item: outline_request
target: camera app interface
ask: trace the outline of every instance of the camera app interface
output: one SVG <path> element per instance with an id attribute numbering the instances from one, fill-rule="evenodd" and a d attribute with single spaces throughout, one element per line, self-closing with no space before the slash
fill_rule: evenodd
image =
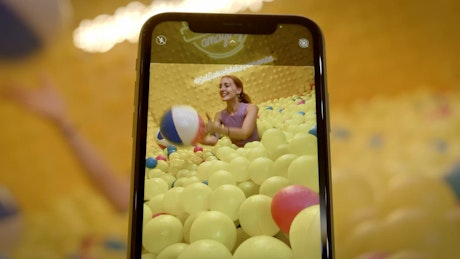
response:
<path id="1" fill-rule="evenodd" d="M 158 257 L 170 255 L 185 258 L 321 258 L 321 237 L 319 196 L 314 64 L 311 33 L 303 26 L 291 24 L 280 24 L 274 33 L 267 35 L 202 33 L 191 32 L 186 22 L 163 22 L 156 27 L 152 35 L 152 43 L 146 149 L 142 241 L 143 253 Z"/>

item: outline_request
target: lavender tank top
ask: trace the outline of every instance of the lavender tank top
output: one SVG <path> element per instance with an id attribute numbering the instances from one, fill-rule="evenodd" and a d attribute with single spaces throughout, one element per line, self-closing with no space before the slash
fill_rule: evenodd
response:
<path id="1" fill-rule="evenodd" d="M 226 109 L 222 110 L 221 113 L 221 119 L 223 124 L 228 127 L 236 127 L 241 128 L 245 117 L 246 115 L 246 109 L 248 105 L 247 103 L 241 103 L 236 113 L 234 114 L 229 114 Z M 240 147 L 244 146 L 246 143 L 259 140 L 257 125 L 256 126 L 254 130 L 248 139 L 244 140 L 237 140 L 230 138 L 233 144 L 234 144 Z M 230 135 L 231 137 L 231 133 L 230 131 Z"/>

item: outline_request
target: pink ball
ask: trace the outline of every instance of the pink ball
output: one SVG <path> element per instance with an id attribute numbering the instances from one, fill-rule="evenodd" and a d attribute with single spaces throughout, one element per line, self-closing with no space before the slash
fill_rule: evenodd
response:
<path id="1" fill-rule="evenodd" d="M 202 152 L 203 151 L 203 147 L 199 146 L 195 146 L 193 151 L 196 153 L 197 152 L 201 151 Z"/>
<path id="2" fill-rule="evenodd" d="M 161 160 L 166 161 L 167 159 L 165 156 L 159 155 L 157 156 L 156 157 L 157 160 Z"/>
<path id="3" fill-rule="evenodd" d="M 161 215 L 169 215 L 167 213 L 163 212 L 159 212 L 154 214 L 153 213 L 152 218 L 153 218 L 157 217 Z"/>
<path id="4" fill-rule="evenodd" d="M 288 233 L 292 222 L 297 214 L 305 208 L 314 205 L 319 204 L 319 195 L 315 192 L 307 187 L 300 185 L 291 185 L 281 189 L 273 196 L 271 204 L 271 211 L 272 217 L 278 226 L 284 233 Z"/>

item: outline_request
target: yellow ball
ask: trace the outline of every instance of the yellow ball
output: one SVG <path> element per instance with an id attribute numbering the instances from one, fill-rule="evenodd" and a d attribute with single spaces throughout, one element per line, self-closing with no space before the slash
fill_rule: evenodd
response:
<path id="1" fill-rule="evenodd" d="M 142 253 L 141 258 L 142 259 L 156 259 L 156 256 L 154 254 L 148 253 Z"/>
<path id="2" fill-rule="evenodd" d="M 332 174 L 332 187 L 334 194 L 332 197 L 334 209 L 334 226 L 335 236 L 338 238 L 342 236 L 345 238 L 348 236 L 350 225 L 350 221 L 356 215 L 360 214 L 365 210 L 369 210 L 376 203 L 374 192 L 369 182 L 358 174 L 338 172 L 338 173 Z"/>
<path id="3" fill-rule="evenodd" d="M 176 186 L 176 188 L 179 187 L 184 187 L 184 183 L 186 182 L 186 178 L 182 177 L 180 178 L 176 178 L 176 179 L 173 184 L 175 188 Z"/>
<path id="4" fill-rule="evenodd" d="M 385 194 L 382 203 L 380 207 L 383 212 L 388 214 L 397 209 L 402 208 L 413 207 L 420 208 L 435 214 L 444 213 L 457 205 L 457 201 L 451 188 L 444 182 L 440 179 L 436 178 L 417 175 L 412 175 L 399 178 L 395 178 L 390 181 L 388 189 Z"/>
<path id="5" fill-rule="evenodd" d="M 206 180 L 208 179 L 210 174 L 211 174 L 212 166 L 213 162 L 211 161 L 205 161 L 198 166 L 197 171 L 197 176 L 202 180 Z"/>
<path id="6" fill-rule="evenodd" d="M 246 240 L 236 249 L 232 259 L 248 259 L 252 258 L 275 259 L 294 259 L 293 251 L 283 242 L 271 236 L 262 235 L 250 237 Z M 303 257 L 306 258 L 321 258 L 319 257 Z"/>
<path id="7" fill-rule="evenodd" d="M 261 141 L 265 148 L 270 152 L 276 149 L 276 147 L 283 144 L 287 144 L 287 141 L 285 136 L 282 130 L 273 128 L 271 128 L 264 132 L 262 136 Z"/>
<path id="8" fill-rule="evenodd" d="M 228 146 L 222 146 L 215 149 L 215 153 L 216 155 L 220 160 L 227 161 L 227 162 L 231 160 L 231 158 L 234 158 L 236 154 L 234 149 Z"/>
<path id="9" fill-rule="evenodd" d="M 280 230 L 271 215 L 271 204 L 272 198 L 265 195 L 258 194 L 249 197 L 241 204 L 238 215 L 240 224 L 244 231 L 250 236 L 263 235 L 273 236 Z"/>
<path id="10" fill-rule="evenodd" d="M 177 243 L 170 245 L 162 250 L 161 251 L 156 257 L 155 259 L 173 259 L 178 258 L 178 257 L 188 245 L 189 244 L 183 243 Z"/>
<path id="11" fill-rule="evenodd" d="M 280 157 L 281 156 L 289 153 L 289 148 L 288 144 L 281 144 L 274 148 L 275 149 L 270 150 L 270 158 L 274 161 Z"/>
<path id="12" fill-rule="evenodd" d="M 173 161 L 181 159 L 181 154 L 180 156 L 179 152 L 175 152 L 171 153 L 168 157 L 170 162 L 170 165 L 173 165 L 174 162 L 171 161 Z"/>
<path id="13" fill-rule="evenodd" d="M 142 238 L 143 247 L 149 252 L 153 254 L 158 254 L 161 250 L 170 245 L 181 242 L 183 235 L 183 228 L 182 224 L 179 219 L 173 216 L 169 215 L 159 215 L 148 222 L 144 225 L 143 229 Z"/>
<path id="14" fill-rule="evenodd" d="M 168 183 L 168 186 L 171 187 L 173 182 L 177 179 L 172 175 L 170 174 L 166 174 L 160 177 L 160 178 L 164 180 Z"/>
<path id="15" fill-rule="evenodd" d="M 147 174 L 148 178 L 157 178 L 162 176 L 166 173 L 165 172 L 157 168 L 152 168 L 154 169 L 148 169 Z"/>
<path id="16" fill-rule="evenodd" d="M 233 175 L 235 178 L 236 182 L 241 182 L 246 181 L 250 179 L 248 170 L 249 160 L 246 158 L 242 156 L 238 156 L 236 157 L 230 161 L 228 169 Z"/>
<path id="17" fill-rule="evenodd" d="M 200 212 L 192 214 L 187 217 L 184 222 L 184 240 L 188 243 L 190 243 L 190 232 L 191 226 L 195 220 L 198 216 L 199 214 L 204 213 L 204 211 L 200 211 Z"/>
<path id="18" fill-rule="evenodd" d="M 168 162 L 167 162 L 163 160 L 157 160 L 157 167 L 156 165 L 155 169 L 158 169 L 164 172 L 167 172 L 169 167 L 169 166 Z"/>
<path id="19" fill-rule="evenodd" d="M 236 229 L 237 233 L 237 237 L 235 245 L 232 251 L 233 254 L 234 252 L 240 245 L 241 244 L 250 237 L 241 227 L 240 227 Z"/>
<path id="20" fill-rule="evenodd" d="M 220 186 L 225 184 L 236 185 L 236 182 L 235 178 L 233 174 L 226 170 L 217 170 L 212 173 L 209 177 L 208 184 L 211 189 L 214 189 Z"/>
<path id="21" fill-rule="evenodd" d="M 292 154 L 284 154 L 276 159 L 274 162 L 272 169 L 272 175 L 277 176 L 288 177 L 287 173 L 290 163 L 299 156 Z"/>
<path id="22" fill-rule="evenodd" d="M 298 134 L 293 138 L 290 140 L 288 150 L 289 148 L 289 153 L 299 155 L 306 155 L 317 156 L 317 138 L 310 134 L 307 133 L 303 134 Z"/>
<path id="23" fill-rule="evenodd" d="M 293 252 L 296 259 L 311 258 L 321 258 L 321 237 L 320 214 L 319 205 L 314 205 L 304 209 L 300 212 L 296 216 L 293 221 L 289 233 L 290 241 Z"/>
<path id="24" fill-rule="evenodd" d="M 452 226 L 447 224 L 447 222 L 441 215 L 427 211 L 422 208 L 401 208 L 388 215 L 383 221 L 383 232 L 380 236 L 381 244 L 390 251 L 404 250 L 409 248 L 417 250 L 436 252 L 440 258 L 446 258 L 441 254 L 445 251 L 450 249 L 449 244 L 453 244 L 451 238 L 459 235 L 453 234 L 457 231 L 452 231 Z M 458 244 L 458 239 L 456 243 Z"/>
<path id="25" fill-rule="evenodd" d="M 274 163 L 272 160 L 266 157 L 259 157 L 250 162 L 248 166 L 248 170 L 250 178 L 252 181 L 259 185 L 268 178 L 272 176 L 273 176 L 272 168 Z"/>
<path id="26" fill-rule="evenodd" d="M 178 171 L 176 175 L 176 178 L 190 177 L 196 174 L 195 173 L 195 172 L 187 170 L 188 169 L 182 169 Z"/>
<path id="27" fill-rule="evenodd" d="M 438 252 L 432 253 L 422 251 L 406 250 L 402 250 L 404 251 L 399 251 L 390 255 L 384 258 L 389 259 L 424 259 L 439 258 L 443 258 Z M 444 258 L 449 258 L 458 257 L 459 254 L 450 254 Z"/>
<path id="28" fill-rule="evenodd" d="M 381 220 L 377 219 L 371 219 L 360 222 L 354 226 L 350 226 L 351 230 L 346 231 L 346 233 L 343 238 L 338 239 L 335 235 L 336 245 L 336 256 L 342 258 L 355 258 L 360 255 L 369 253 L 371 251 L 382 251 L 383 249 L 381 242 L 382 228 L 382 224 Z"/>
<path id="29" fill-rule="evenodd" d="M 164 209 L 166 213 L 171 214 L 177 216 L 181 216 L 184 212 L 182 199 L 182 195 L 184 188 L 185 187 L 176 187 L 169 189 L 164 195 L 162 203 Z"/>
<path id="30" fill-rule="evenodd" d="M 262 194 L 266 195 L 270 197 L 273 197 L 280 189 L 289 185 L 289 181 L 287 178 L 280 176 L 272 176 L 264 181 L 261 185 L 259 191 L 260 194 Z"/>
<path id="31" fill-rule="evenodd" d="M 202 182 L 200 178 L 197 176 L 193 176 L 185 178 L 183 183 L 183 187 L 187 187 L 189 185 L 196 183 L 200 183 Z"/>
<path id="32" fill-rule="evenodd" d="M 153 214 L 149 206 L 147 206 L 144 202 L 143 209 L 143 225 L 144 225 L 150 220 L 151 220 Z"/>
<path id="33" fill-rule="evenodd" d="M 199 214 L 192 224 L 190 230 L 190 242 L 192 243 L 198 240 L 207 239 L 211 239 L 222 243 L 230 252 L 235 245 L 236 239 L 236 229 L 234 223 L 230 217 L 223 213 L 218 211 L 207 211 Z"/>
<path id="34" fill-rule="evenodd" d="M 248 181 L 242 182 L 238 184 L 238 187 L 244 192 L 246 197 L 250 197 L 251 196 L 259 193 L 259 187 L 261 187 L 252 181 L 250 180 Z"/>
<path id="35" fill-rule="evenodd" d="M 247 155 L 247 151 L 248 151 L 247 149 L 243 147 L 240 147 L 236 149 L 235 153 L 239 156 L 241 156 L 246 157 Z"/>
<path id="36" fill-rule="evenodd" d="M 149 207 L 152 213 L 152 215 L 157 213 L 164 212 L 163 204 L 164 192 L 163 194 L 159 194 L 154 196 L 148 201 L 143 204 L 145 204 Z"/>
<path id="37" fill-rule="evenodd" d="M 228 170 L 229 163 L 224 161 L 216 160 L 211 163 L 211 173 L 220 170 Z"/>
<path id="38" fill-rule="evenodd" d="M 319 190 L 319 178 L 317 157 L 308 155 L 303 155 L 294 159 L 291 163 L 288 168 L 288 177 L 290 184 L 295 185 L 303 185 L 311 189 L 316 192 L 320 191 Z"/>
<path id="39" fill-rule="evenodd" d="M 241 204 L 246 198 L 245 194 L 241 189 L 234 185 L 221 185 L 212 191 L 209 200 L 209 206 L 210 210 L 223 212 L 233 220 L 238 220 L 238 214 L 239 208 Z"/>
<path id="40" fill-rule="evenodd" d="M 203 240 L 198 240 L 194 242 L 187 246 L 177 258 L 180 259 L 232 259 L 232 255 L 228 249 L 221 243 L 214 240 L 206 239 L 201 239 Z"/>
<path id="41" fill-rule="evenodd" d="M 253 148 L 251 148 L 247 151 L 247 155 L 246 157 L 251 161 L 257 158 L 262 157 L 269 157 L 269 154 L 265 147 L 262 145 L 258 146 Z"/>
<path id="42" fill-rule="evenodd" d="M 212 191 L 210 187 L 205 184 L 201 183 L 192 183 L 184 188 L 182 196 L 182 200 L 184 211 L 190 214 L 196 213 L 200 211 L 204 211 L 209 209 L 209 198 Z"/>
<path id="43" fill-rule="evenodd" d="M 205 158 L 205 161 L 209 161 L 209 162 L 213 161 L 217 161 L 219 159 L 217 157 L 213 156 L 209 156 Z"/>
<path id="44" fill-rule="evenodd" d="M 150 178 L 145 181 L 144 198 L 144 200 L 148 200 L 154 196 L 158 194 L 165 193 L 169 188 L 168 184 L 164 179 L 160 178 Z"/>
<path id="45" fill-rule="evenodd" d="M 252 141 L 254 142 L 249 142 L 244 145 L 244 149 L 246 150 L 251 149 L 256 147 L 260 147 L 262 145 L 261 142 L 257 141 Z"/>

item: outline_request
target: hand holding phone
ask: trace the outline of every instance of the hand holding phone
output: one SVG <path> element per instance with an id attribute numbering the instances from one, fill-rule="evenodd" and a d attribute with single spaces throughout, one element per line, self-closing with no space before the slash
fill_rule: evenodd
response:
<path id="1" fill-rule="evenodd" d="M 133 186 L 129 253 L 131 258 L 175 256 L 179 258 L 333 258 L 332 217 L 329 163 L 327 96 L 323 51 L 323 41 L 319 28 L 309 19 L 297 16 L 167 13 L 155 16 L 147 21 L 141 31 L 139 47 L 134 140 Z"/>

